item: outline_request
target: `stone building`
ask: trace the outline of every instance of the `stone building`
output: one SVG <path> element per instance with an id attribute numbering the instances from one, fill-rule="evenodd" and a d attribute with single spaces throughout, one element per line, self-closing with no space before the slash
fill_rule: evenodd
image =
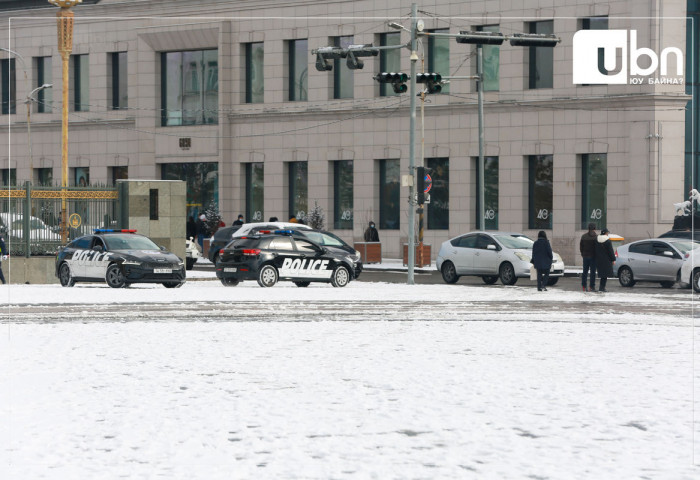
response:
<path id="1" fill-rule="evenodd" d="M 344 60 L 331 61 L 333 71 L 317 71 L 312 50 L 320 47 L 365 44 L 388 46 L 408 43 L 409 33 L 388 27 L 389 20 L 410 27 L 411 1 L 337 0 L 200 0 L 87 0 L 77 6 L 70 71 L 69 183 L 113 184 L 118 179 L 186 179 L 188 215 L 195 215 L 215 201 L 229 224 L 242 212 L 247 220 L 300 216 L 318 203 L 326 213 L 327 227 L 348 241 L 359 240 L 369 220 L 376 221 L 386 257 L 398 257 L 407 238 L 408 188 L 401 186 L 401 176 L 409 173 L 409 97 L 373 80 L 377 72 L 410 70 L 409 49 L 385 50 L 375 57 L 363 57 L 364 69 L 349 70 Z M 523 232 L 534 237 L 542 228 L 569 265 L 578 262 L 578 237 L 590 221 L 632 240 L 660 234 L 672 227 L 673 203 L 686 199 L 689 188 L 697 186 L 698 114 L 692 95 L 697 88 L 699 0 L 623 0 L 591 3 L 585 0 L 513 1 L 432 0 L 417 4 L 425 32 L 455 34 L 466 30 L 556 34 L 562 41 L 554 48 L 485 45 L 485 228 Z M 61 57 L 57 50 L 55 8 L 44 1 L 0 1 L 2 112 L 0 134 L 8 147 L 0 155 L 4 185 L 61 183 Z M 442 241 L 477 228 L 478 134 L 476 83 L 476 48 L 448 37 L 422 36 L 419 41 L 417 69 L 451 77 L 441 92 L 417 100 L 416 163 L 431 167 L 433 184 L 425 217 L 425 242 L 433 245 L 433 257 Z M 586 47 L 619 83 L 573 82 L 574 64 L 581 64 Z M 617 56 L 609 44 L 574 43 L 574 34 L 580 30 L 624 32 Z M 28 134 L 26 101 L 31 90 L 46 84 L 54 85 L 34 93 L 31 102 L 31 139 Z M 613 52 L 604 57 L 594 49 L 605 46 Z"/>

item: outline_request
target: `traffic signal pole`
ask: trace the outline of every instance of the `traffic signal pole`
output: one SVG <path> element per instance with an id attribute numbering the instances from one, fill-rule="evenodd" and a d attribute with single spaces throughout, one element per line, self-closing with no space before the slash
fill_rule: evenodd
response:
<path id="1" fill-rule="evenodd" d="M 478 150 L 479 154 L 478 167 L 478 174 L 479 182 L 478 186 L 479 200 L 479 210 L 478 214 L 479 224 L 479 230 L 485 231 L 485 187 L 484 174 L 485 170 L 484 159 L 484 121 L 483 98 L 484 87 L 483 86 L 483 60 L 482 45 L 477 43 L 477 81 L 478 103 Z"/>
<path id="2" fill-rule="evenodd" d="M 411 15 L 410 44 L 411 55 L 410 58 L 410 87 L 409 91 L 410 99 L 409 170 L 410 175 L 414 176 L 415 170 L 415 133 L 416 111 L 416 65 L 418 58 L 416 51 L 417 23 L 417 4 L 413 2 Z M 409 185 L 408 233 L 407 272 L 408 270 L 407 285 L 414 285 L 415 249 L 415 232 L 414 185 Z"/>

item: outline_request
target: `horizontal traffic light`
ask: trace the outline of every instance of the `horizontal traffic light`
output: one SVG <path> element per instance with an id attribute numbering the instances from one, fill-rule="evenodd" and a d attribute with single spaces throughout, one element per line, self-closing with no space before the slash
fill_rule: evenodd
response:
<path id="1" fill-rule="evenodd" d="M 409 80 L 409 75 L 405 73 L 401 72 L 382 72 L 372 77 L 380 83 L 391 83 L 393 89 L 396 94 L 404 93 L 409 89 L 405 83 Z"/>
<path id="2" fill-rule="evenodd" d="M 512 46 L 522 46 L 545 47 L 554 47 L 562 40 L 554 34 L 514 34 L 509 37 L 509 41 Z"/>
<path id="3" fill-rule="evenodd" d="M 506 37 L 499 32 L 469 31 L 460 31 L 460 35 L 456 39 L 457 43 L 470 44 L 493 45 L 501 45 L 504 41 Z"/>
<path id="4" fill-rule="evenodd" d="M 419 83 L 426 84 L 427 93 L 431 94 L 440 93 L 442 88 L 441 84 L 442 78 L 439 73 L 418 73 L 416 76 L 416 82 Z"/>

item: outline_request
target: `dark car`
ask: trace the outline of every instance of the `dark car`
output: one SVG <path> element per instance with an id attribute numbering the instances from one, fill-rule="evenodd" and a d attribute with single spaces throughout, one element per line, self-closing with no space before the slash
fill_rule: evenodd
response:
<path id="1" fill-rule="evenodd" d="M 55 273 L 63 287 L 71 287 L 77 282 L 106 282 L 110 287 L 117 288 L 125 287 L 135 283 L 159 283 L 168 288 L 179 287 L 186 282 L 185 264 L 179 257 L 158 246 L 146 236 L 136 234 L 136 230 L 97 229 L 94 234 L 79 237 L 60 249 L 56 257 Z"/>
<path id="2" fill-rule="evenodd" d="M 224 248 L 216 264 L 216 274 L 224 286 L 234 286 L 244 280 L 257 280 L 260 286 L 271 287 L 280 280 L 293 281 L 298 287 L 306 287 L 312 282 L 321 282 L 330 283 L 335 287 L 344 287 L 353 279 L 355 266 L 354 257 L 341 250 L 326 248 L 291 230 L 279 230 L 269 233 L 260 233 L 237 238 Z"/>
<path id="3" fill-rule="evenodd" d="M 700 232 L 695 232 L 691 230 L 671 230 L 659 236 L 658 238 L 670 238 L 683 239 L 696 240 L 700 240 Z"/>
<path id="4" fill-rule="evenodd" d="M 219 228 L 211 238 L 208 253 L 208 259 L 213 263 L 215 263 L 221 249 L 225 247 L 232 239 L 235 232 L 241 228 L 241 225 L 232 226 Z"/>
<path id="5" fill-rule="evenodd" d="M 360 253 L 335 234 L 327 231 L 319 230 L 295 230 L 297 233 L 330 250 L 336 250 L 340 253 L 344 252 L 349 256 L 353 257 L 355 265 L 355 279 L 357 279 L 362 271 L 363 266 Z"/>

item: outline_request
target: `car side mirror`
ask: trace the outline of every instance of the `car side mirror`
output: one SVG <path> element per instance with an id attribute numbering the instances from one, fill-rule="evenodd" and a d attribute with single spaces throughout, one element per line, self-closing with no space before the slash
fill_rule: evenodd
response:
<path id="1" fill-rule="evenodd" d="M 496 245 L 492 244 L 490 244 L 485 247 L 489 250 L 497 250 L 497 249 Z"/>
<path id="2" fill-rule="evenodd" d="M 103 247 L 100 245 L 96 245 L 91 249 L 98 252 L 102 252 L 103 251 Z"/>
<path id="3" fill-rule="evenodd" d="M 166 251 L 166 248 L 165 247 L 161 245 L 160 247 L 159 245 L 160 250 L 162 251 Z"/>
<path id="4" fill-rule="evenodd" d="M 670 251 L 666 250 L 668 251 L 664 251 L 663 254 L 664 256 L 673 257 L 674 255 L 674 253 Z"/>

